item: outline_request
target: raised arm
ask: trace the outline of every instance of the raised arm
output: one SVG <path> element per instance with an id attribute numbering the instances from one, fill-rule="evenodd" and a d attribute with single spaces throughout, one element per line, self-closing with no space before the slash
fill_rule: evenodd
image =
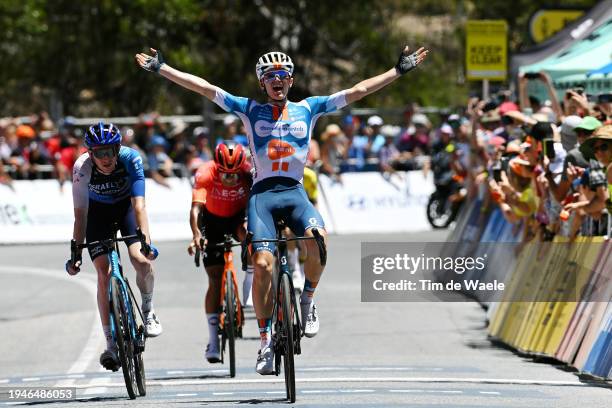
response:
<path id="1" fill-rule="evenodd" d="M 359 100 L 366 96 L 375 92 L 389 84 L 395 80 L 413 69 L 425 59 L 429 51 L 423 47 L 419 48 L 416 52 L 409 54 L 409 48 L 407 45 L 400 55 L 399 59 L 396 66 L 383 73 L 360 82 L 347 90 L 345 96 L 347 104 L 349 104 Z"/>
<path id="2" fill-rule="evenodd" d="M 187 73 L 183 72 L 171 67 L 165 63 L 160 52 L 152 48 L 150 49 L 153 56 L 143 53 L 135 54 L 136 63 L 142 68 L 150 72 L 154 72 L 187 89 L 191 90 L 204 96 L 211 100 L 214 99 L 217 87 L 211 84 L 203 78 Z"/>

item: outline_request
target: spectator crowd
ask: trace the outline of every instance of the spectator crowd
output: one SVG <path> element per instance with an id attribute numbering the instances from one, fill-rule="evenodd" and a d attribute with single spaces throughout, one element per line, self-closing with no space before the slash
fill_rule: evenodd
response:
<path id="1" fill-rule="evenodd" d="M 364 171 L 395 172 L 399 170 L 433 170 L 435 183 L 453 183 L 456 196 L 480 196 L 484 207 L 490 204 L 498 206 L 508 221 L 524 227 L 525 240 L 535 237 L 548 241 L 558 233 L 572 238 L 580 234 L 596 234 L 606 230 L 611 207 L 612 181 L 612 99 L 608 93 L 589 99 L 582 89 L 567 90 L 562 101 L 558 101 L 546 75 L 540 73 L 542 81 L 550 87 L 550 97 L 543 102 L 523 91 L 516 100 L 508 91 L 501 91 L 487 101 L 472 97 L 465 106 L 430 119 L 415 103 L 406 106 L 399 123 L 386 123 L 381 116 L 335 115 L 311 141 L 307 165 L 341 183 L 343 172 Z M 83 128 L 76 125 L 74 118 L 66 117 L 55 124 L 45 112 L 24 118 L 3 118 L 0 123 L 0 183 L 10 183 L 12 179 L 57 178 L 61 184 L 70 178 L 75 159 L 86 150 L 83 144 Z M 122 127 L 123 144 L 139 151 L 143 157 L 148 176 L 163 185 L 168 185 L 165 179 L 173 175 L 190 175 L 203 163 L 212 158 L 211 150 L 220 140 L 234 140 L 247 146 L 244 127 L 236 116 L 226 114 L 221 130 L 212 134 L 207 127 L 194 127 L 179 119 L 162 124 L 157 114 L 141 114 L 136 125 Z M 526 80 L 522 77 L 518 86 L 525 90 Z M 434 127 L 431 119 L 439 125 Z"/>

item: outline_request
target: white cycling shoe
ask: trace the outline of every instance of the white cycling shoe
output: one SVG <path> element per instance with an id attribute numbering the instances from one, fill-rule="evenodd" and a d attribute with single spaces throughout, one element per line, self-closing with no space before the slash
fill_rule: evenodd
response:
<path id="1" fill-rule="evenodd" d="M 217 338 L 215 343 L 215 339 L 212 339 L 208 344 L 206 348 L 206 351 L 205 356 L 208 362 L 212 364 L 221 362 L 221 358 L 219 348 L 219 339 Z"/>
<path id="2" fill-rule="evenodd" d="M 163 331 L 161 323 L 157 317 L 154 312 L 150 312 L 144 315 L 145 321 L 145 328 L 147 337 L 156 337 L 160 335 Z"/>
<path id="3" fill-rule="evenodd" d="M 302 327 L 305 336 L 310 338 L 315 337 L 319 330 L 319 320 L 316 306 L 313 302 L 308 304 L 300 304 L 301 311 Z"/>
<path id="4" fill-rule="evenodd" d="M 275 374 L 274 369 L 274 352 L 271 344 L 259 350 L 257 359 L 256 368 L 256 372 L 262 375 L 270 375 Z"/>

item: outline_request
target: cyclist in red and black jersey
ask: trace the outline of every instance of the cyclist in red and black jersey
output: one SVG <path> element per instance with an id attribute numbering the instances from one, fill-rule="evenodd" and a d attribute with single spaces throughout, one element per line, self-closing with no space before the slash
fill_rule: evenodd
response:
<path id="1" fill-rule="evenodd" d="M 209 280 L 209 284 L 205 299 L 205 307 L 209 330 L 209 340 L 206 350 L 206 359 L 211 363 L 220 362 L 219 336 L 218 331 L 221 284 L 224 262 L 223 250 L 214 245 L 223 242 L 225 234 L 231 234 L 238 240 L 242 241 L 246 236 L 245 221 L 245 211 L 252 182 L 251 167 L 246 158 L 246 152 L 241 145 L 233 142 L 226 142 L 218 145 L 215 151 L 214 160 L 206 163 L 199 168 L 196 173 L 192 197 L 192 207 L 190 213 L 190 221 L 193 237 L 188 249 L 190 256 L 195 253 L 196 248 L 201 249 L 202 227 L 206 243 L 204 263 Z M 248 265 L 243 285 L 243 300 L 245 304 L 250 295 L 253 276 L 253 267 Z"/>

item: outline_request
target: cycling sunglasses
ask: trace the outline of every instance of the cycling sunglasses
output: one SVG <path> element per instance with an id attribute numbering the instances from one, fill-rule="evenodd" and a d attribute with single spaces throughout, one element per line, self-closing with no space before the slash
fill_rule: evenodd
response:
<path id="1" fill-rule="evenodd" d="M 90 150 L 94 157 L 98 159 L 111 158 L 115 157 L 117 150 L 115 147 L 111 146 L 107 147 L 105 147 L 92 149 Z"/>
<path id="2" fill-rule="evenodd" d="M 222 181 L 223 182 L 227 184 L 233 184 L 237 183 L 239 179 L 239 175 L 237 173 L 219 172 L 220 177 Z"/>
<path id="3" fill-rule="evenodd" d="M 291 75 L 288 71 L 282 70 L 274 70 L 276 71 L 271 71 L 264 73 L 263 78 L 264 81 L 267 82 L 274 80 L 276 76 L 278 76 L 280 80 L 288 79 L 292 76 Z"/>
<path id="4" fill-rule="evenodd" d="M 601 152 L 605 152 L 609 150 L 609 144 L 607 143 L 602 143 L 604 144 L 596 145 L 593 148 L 594 153 L 595 152 L 599 151 Z"/>

